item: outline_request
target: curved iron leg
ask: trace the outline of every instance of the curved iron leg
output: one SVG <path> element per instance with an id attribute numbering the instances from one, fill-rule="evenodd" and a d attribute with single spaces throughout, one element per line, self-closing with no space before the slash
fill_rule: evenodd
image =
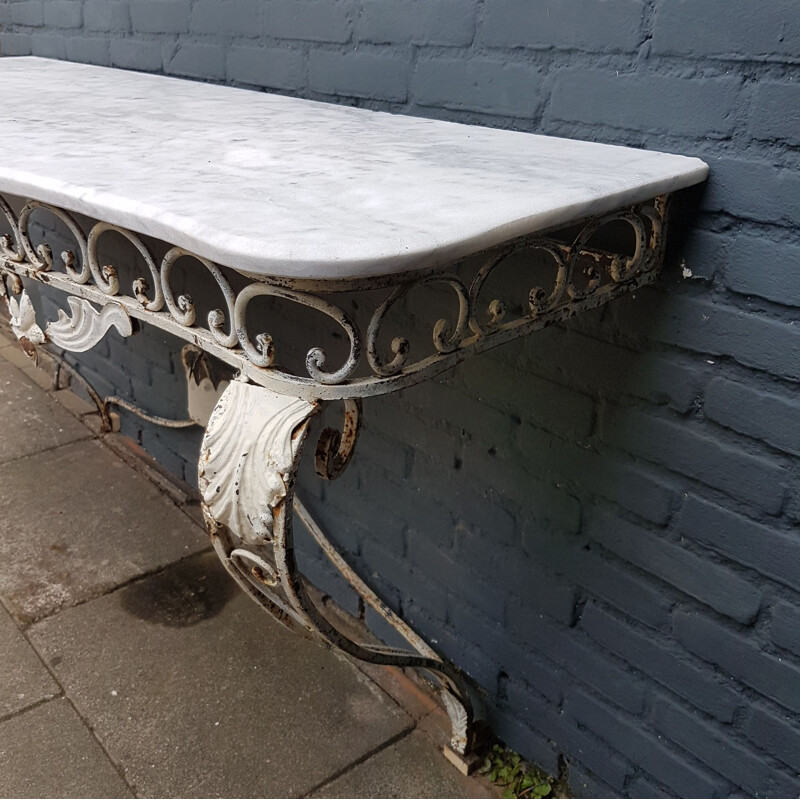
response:
<path id="1" fill-rule="evenodd" d="M 310 420 L 319 411 L 319 404 L 279 395 L 262 388 L 234 380 L 222 396 L 209 421 L 201 452 L 199 475 L 208 530 L 222 563 L 242 588 L 281 623 L 361 660 L 378 665 L 420 669 L 435 675 L 442 701 L 454 728 L 450 748 L 466 762 L 476 744 L 472 739 L 473 710 L 467 678 L 456 667 L 442 658 L 387 607 L 348 566 L 299 502 L 295 510 L 294 482 Z M 397 629 L 414 649 L 404 650 L 358 643 L 342 632 L 312 601 L 295 558 L 292 523 L 294 509 L 328 557 L 363 599 Z M 326 429 L 317 448 L 317 472 L 326 477 L 337 477 L 347 465 L 357 436 L 360 406 L 356 402 L 346 408 L 345 434 Z"/>

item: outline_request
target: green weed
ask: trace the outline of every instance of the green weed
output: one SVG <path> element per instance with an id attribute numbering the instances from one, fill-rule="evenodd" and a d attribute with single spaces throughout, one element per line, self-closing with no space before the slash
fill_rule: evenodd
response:
<path id="1" fill-rule="evenodd" d="M 503 789 L 503 798 L 546 798 L 553 797 L 555 781 L 544 772 L 524 761 L 519 754 L 499 744 L 495 744 L 490 750 L 478 772 Z"/>

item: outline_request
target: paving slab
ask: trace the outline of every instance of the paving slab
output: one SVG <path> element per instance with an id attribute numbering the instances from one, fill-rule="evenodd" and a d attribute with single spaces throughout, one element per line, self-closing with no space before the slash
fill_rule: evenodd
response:
<path id="1" fill-rule="evenodd" d="M 71 414 L 57 403 L 20 370 L 0 357 L 0 428 L 2 432 L 0 439 L 0 462 L 6 461 L 50 449 L 61 445 L 90 437 L 92 433 Z"/>
<path id="2" fill-rule="evenodd" d="M 43 700 L 60 694 L 60 688 L 17 627 L 10 615 L 0 606 L 0 686 L 0 717 L 5 717 Z M 0 797 L 3 790 L 0 786 Z"/>
<path id="3" fill-rule="evenodd" d="M 115 768 L 68 702 L 63 699 L 57 699 L 29 710 L 0 724 L 0 796 L 7 797 L 121 798 L 133 796 Z"/>
<path id="4" fill-rule="evenodd" d="M 497 795 L 491 791 L 487 791 L 476 781 L 460 774 L 440 755 L 430 741 L 415 731 L 376 754 L 309 796 L 316 798 L 491 798 Z"/>
<path id="5" fill-rule="evenodd" d="M 19 341 L 14 339 L 9 347 L 6 348 L 3 353 L 3 358 L 10 363 L 21 370 L 28 368 L 34 363 L 21 346 Z"/>
<path id="6" fill-rule="evenodd" d="M 8 610 L 21 622 L 27 623 L 94 596 L 208 547 L 206 534 L 155 487 L 96 440 L 76 442 L 0 465 L 0 518 L 4 522 L 0 545 L 0 593 Z"/>
<path id="7" fill-rule="evenodd" d="M 238 589 L 211 553 L 192 558 L 108 595 L 68 610 L 32 626 L 28 635 L 53 668 L 66 692 L 139 795 L 178 797 L 296 797 L 304 794 L 409 729 L 414 721 L 351 663 L 281 627 Z"/>
<path id="8" fill-rule="evenodd" d="M 90 414 L 97 414 L 98 411 L 95 405 L 88 402 L 68 388 L 64 388 L 55 392 L 54 396 L 60 405 L 77 417 L 81 417 Z"/>

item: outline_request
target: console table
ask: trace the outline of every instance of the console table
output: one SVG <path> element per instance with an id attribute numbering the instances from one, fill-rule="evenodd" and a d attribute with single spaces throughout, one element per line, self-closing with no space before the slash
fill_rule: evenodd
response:
<path id="1" fill-rule="evenodd" d="M 362 399 L 415 385 L 487 349 L 600 305 L 654 280 L 663 260 L 668 193 L 705 180 L 708 166 L 695 158 L 388 114 L 150 75 L 26 57 L 0 59 L 0 219 L 8 231 L 0 239 L 0 289 L 8 305 L 14 332 L 29 353 L 45 344 L 80 353 L 96 345 L 111 327 L 128 337 L 143 323 L 157 326 L 233 367 L 237 374 L 215 403 L 201 447 L 198 478 L 209 535 L 224 566 L 244 590 L 280 621 L 369 663 L 421 668 L 434 678 L 452 723 L 451 760 L 467 765 L 474 746 L 471 685 L 459 669 L 435 652 L 357 576 L 294 497 L 295 476 L 312 420 L 327 403 L 343 403 L 343 426 L 321 431 L 314 453 L 317 474 L 330 481 L 342 473 L 352 456 L 361 423 Z M 398 650 L 355 642 L 315 605 L 295 560 L 292 531 L 293 508 L 343 576 L 410 644 Z M 345 357 L 332 365 L 323 347 L 312 347 L 298 371 L 283 367 L 276 331 L 252 330 L 251 300 L 261 297 L 326 316 L 344 344 Z M 432 285 L 451 300 L 430 330 L 426 352 L 416 351 L 404 336 L 387 337 L 386 320 L 408 304 L 418 289 Z M 170 275 L 181 258 L 209 274 L 220 290 L 220 304 L 202 320 L 189 294 L 174 292 Z M 123 286 L 116 266 L 101 264 L 97 243 L 110 231 L 125 237 L 141 258 L 141 276 Z M 48 322 L 37 318 L 25 287 L 27 280 L 43 283 L 69 294 L 69 311 Z M 31 243 L 33 215 L 46 215 L 66 226 L 76 245 L 56 258 L 48 245 Z M 504 269 L 527 281 L 525 292 L 510 303 L 489 289 Z M 339 297 L 356 295 L 368 321 L 360 322 Z M 158 260 L 142 234 L 172 244 Z M 73 214 L 100 220 L 85 230 Z"/>

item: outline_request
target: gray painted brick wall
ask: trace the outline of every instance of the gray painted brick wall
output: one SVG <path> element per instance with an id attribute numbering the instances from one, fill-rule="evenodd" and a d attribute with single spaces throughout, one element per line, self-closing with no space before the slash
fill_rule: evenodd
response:
<path id="1" fill-rule="evenodd" d="M 800 20 L 794 0 L 762 4 L 741 0 L 270 0 L 0 0 L 1 54 L 36 54 L 203 79 L 398 112 L 669 151 L 702 157 L 712 166 L 709 184 L 677 201 L 669 264 L 657 286 L 473 360 L 434 382 L 368 403 L 366 426 L 354 464 L 336 485 L 321 486 L 304 466 L 300 483 L 306 502 L 384 598 L 485 688 L 494 732 L 550 771 L 565 757 L 574 793 L 587 796 L 797 796 L 800 743 L 800 464 L 800 232 Z M 152 329 L 127 342 L 113 334 L 78 363 L 102 392 L 123 394 L 161 415 L 182 416 L 185 392 L 175 341 Z M 173 471 L 193 481 L 199 433 L 152 428 L 125 417 L 125 430 Z M 356 599 L 302 541 L 305 571 L 346 608 L 358 614 Z"/>

